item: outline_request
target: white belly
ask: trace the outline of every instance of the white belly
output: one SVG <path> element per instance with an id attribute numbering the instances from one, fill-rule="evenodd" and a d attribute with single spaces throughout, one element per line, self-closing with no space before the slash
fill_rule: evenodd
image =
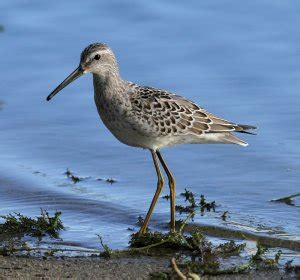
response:
<path id="1" fill-rule="evenodd" d="M 121 142 L 125 144 L 130 146 L 151 149 L 155 150 L 175 145 L 182 144 L 206 144 L 227 143 L 223 141 L 224 136 L 222 133 L 198 135 L 191 134 L 183 135 L 152 136 L 148 136 L 142 135 L 136 130 L 135 130 L 128 124 L 124 120 L 114 121 L 113 122 L 109 121 L 101 114 L 100 115 L 101 119 L 106 126 L 117 139 Z"/>

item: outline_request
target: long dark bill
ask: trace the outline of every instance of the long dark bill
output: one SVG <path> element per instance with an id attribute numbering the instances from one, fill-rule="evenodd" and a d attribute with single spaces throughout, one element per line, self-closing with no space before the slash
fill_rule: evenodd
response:
<path id="1" fill-rule="evenodd" d="M 69 84 L 74 81 L 78 78 L 84 74 L 84 72 L 81 66 L 80 66 L 72 72 L 64 81 L 49 94 L 46 100 L 49 101 L 60 91 L 64 88 Z"/>

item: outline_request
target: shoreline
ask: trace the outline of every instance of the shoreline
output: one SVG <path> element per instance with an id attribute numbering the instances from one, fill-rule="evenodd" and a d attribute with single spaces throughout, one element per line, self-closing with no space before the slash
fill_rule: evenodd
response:
<path id="1" fill-rule="evenodd" d="M 170 257 L 152 256 L 128 256 L 116 257 L 107 260 L 107 259 L 96 257 L 82 257 L 46 258 L 7 256 L 0 256 L 0 279 L 78 279 L 151 279 L 151 272 L 152 273 L 167 272 L 171 272 L 170 261 Z M 288 273 L 275 269 L 267 269 L 269 270 L 253 271 L 248 273 L 213 276 L 201 276 L 201 279 L 270 279 L 274 280 L 281 279 L 299 279 L 300 274 Z M 180 279 L 175 277 L 173 279 Z"/>

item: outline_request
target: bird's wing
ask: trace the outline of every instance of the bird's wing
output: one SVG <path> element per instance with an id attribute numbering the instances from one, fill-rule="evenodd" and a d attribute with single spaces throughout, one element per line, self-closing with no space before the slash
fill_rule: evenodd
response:
<path id="1" fill-rule="evenodd" d="M 144 134 L 151 130 L 152 136 L 154 132 L 156 136 L 173 135 L 177 135 L 194 134 L 199 135 L 209 133 L 245 132 L 256 127 L 244 125 L 239 125 L 225 120 L 213 115 L 197 105 L 193 102 L 180 96 L 161 90 L 150 87 L 144 87 L 133 85 L 134 89 L 130 95 L 130 99 L 132 106 L 132 111 L 139 123 L 136 129 L 143 129 Z"/>

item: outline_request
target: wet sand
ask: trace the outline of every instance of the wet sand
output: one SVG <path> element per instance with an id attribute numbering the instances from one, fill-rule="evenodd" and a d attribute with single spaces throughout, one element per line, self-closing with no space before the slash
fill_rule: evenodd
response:
<path id="1" fill-rule="evenodd" d="M 102 258 L 65 258 L 61 259 L 55 258 L 45 259 L 30 257 L 14 257 L 16 256 L 6 257 L 0 256 L 0 279 L 151 279 L 150 274 L 156 272 L 171 271 L 169 258 L 164 257 L 142 256 L 132 256 L 116 258 L 106 260 Z M 299 279 L 295 274 L 286 274 L 273 269 L 265 271 L 253 272 L 249 274 L 213 276 L 209 276 L 201 277 L 201 279 L 270 279 L 274 280 L 279 279 Z"/>
<path id="2" fill-rule="evenodd" d="M 0 279 L 84 279 L 149 279 L 151 273 L 168 269 L 169 260 L 165 258 L 138 256 L 140 257 L 128 257 L 106 260 L 102 258 L 69 258 L 59 259 L 55 258 L 47 259 L 41 259 L 29 257 L 0 257 Z"/>

